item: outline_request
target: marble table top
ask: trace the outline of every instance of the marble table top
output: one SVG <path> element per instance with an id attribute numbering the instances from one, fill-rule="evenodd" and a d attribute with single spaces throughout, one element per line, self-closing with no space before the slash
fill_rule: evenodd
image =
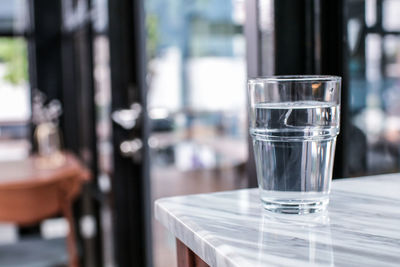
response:
<path id="1" fill-rule="evenodd" d="M 215 193 L 174 197 L 157 200 L 155 204 L 155 215 L 160 222 L 190 249 L 212 267 L 239 266 L 389 266 L 400 266 L 400 174 L 393 174 L 337 180 L 333 181 L 330 203 L 327 211 L 319 214 L 305 215 L 280 215 L 266 211 L 261 206 L 257 189 L 248 189 Z"/>

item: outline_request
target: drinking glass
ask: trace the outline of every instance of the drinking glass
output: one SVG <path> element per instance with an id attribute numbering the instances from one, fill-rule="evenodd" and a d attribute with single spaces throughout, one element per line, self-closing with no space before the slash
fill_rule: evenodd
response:
<path id="1" fill-rule="evenodd" d="M 249 117 L 250 133 L 253 143 L 255 162 L 261 201 L 265 209 L 276 212 L 301 214 L 306 213 L 313 213 L 325 209 L 328 204 L 336 140 L 340 126 L 340 102 L 341 78 L 336 76 L 322 76 L 311 75 L 307 76 L 276 76 L 256 78 L 248 80 Z"/>

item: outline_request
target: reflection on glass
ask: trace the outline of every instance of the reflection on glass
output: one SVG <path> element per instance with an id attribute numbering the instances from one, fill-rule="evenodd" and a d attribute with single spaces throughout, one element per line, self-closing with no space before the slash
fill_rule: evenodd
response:
<path id="1" fill-rule="evenodd" d="M 307 215 L 303 216 L 294 216 L 282 214 L 264 213 L 259 228 L 258 257 L 257 266 L 279 266 L 283 265 L 292 266 L 334 266 L 334 254 L 333 254 L 331 233 L 328 212 Z"/>

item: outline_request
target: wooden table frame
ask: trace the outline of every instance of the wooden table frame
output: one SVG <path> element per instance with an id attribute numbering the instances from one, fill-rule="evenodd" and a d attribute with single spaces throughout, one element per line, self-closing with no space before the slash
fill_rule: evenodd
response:
<path id="1" fill-rule="evenodd" d="M 75 225 L 72 210 L 72 205 L 74 200 L 81 190 L 82 183 L 91 178 L 90 172 L 70 153 L 64 153 L 65 161 L 63 165 L 52 169 L 37 168 L 36 163 L 37 157 L 33 156 L 21 161 L 7 162 L 1 162 L 0 167 L 0 221 L 14 223 L 22 226 L 35 224 L 45 219 L 61 213 L 68 222 L 69 230 L 66 240 L 69 257 L 69 267 L 79 267 L 79 258 L 77 249 Z"/>
<path id="2" fill-rule="evenodd" d="M 206 263 L 191 250 L 183 243 L 178 239 L 176 239 L 177 255 L 177 257 L 178 267 L 208 267 L 210 266 Z"/>

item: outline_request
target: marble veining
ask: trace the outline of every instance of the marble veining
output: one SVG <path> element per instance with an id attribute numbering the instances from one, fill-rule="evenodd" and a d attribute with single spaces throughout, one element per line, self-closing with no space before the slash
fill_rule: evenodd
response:
<path id="1" fill-rule="evenodd" d="M 248 189 L 233 191 L 166 198 L 157 200 L 155 204 L 155 214 L 157 219 L 171 232 L 211 266 L 215 267 L 276 266 L 400 266 L 400 174 L 393 174 L 337 180 L 333 181 L 330 203 L 327 211 L 319 214 L 305 215 L 281 215 L 265 211 L 261 206 L 257 189 Z"/>

